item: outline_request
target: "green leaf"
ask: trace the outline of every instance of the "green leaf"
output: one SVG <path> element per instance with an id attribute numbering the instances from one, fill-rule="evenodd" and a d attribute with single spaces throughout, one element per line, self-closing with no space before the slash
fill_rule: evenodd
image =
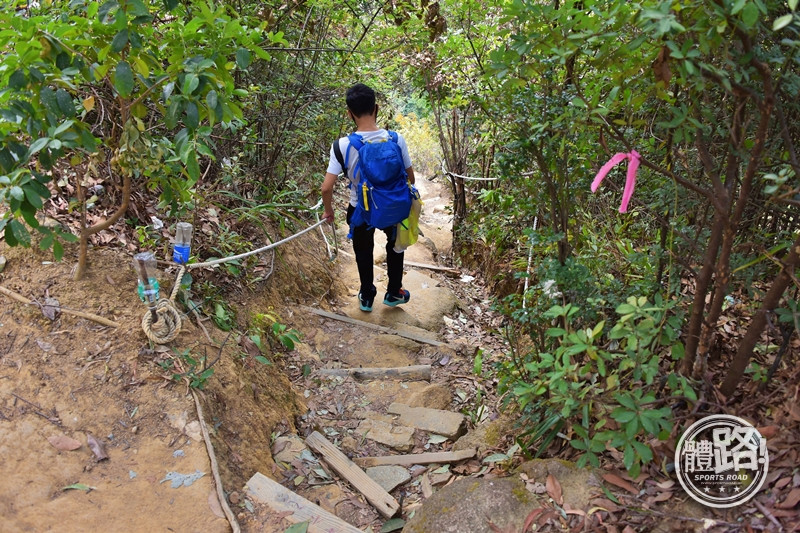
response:
<path id="1" fill-rule="evenodd" d="M 186 125 L 188 128 L 193 130 L 197 128 L 199 124 L 199 111 L 196 102 L 187 102 L 185 111 L 186 121 Z"/>
<path id="2" fill-rule="evenodd" d="M 43 207 L 42 197 L 30 186 L 26 185 L 23 189 L 25 197 L 32 206 L 37 210 Z"/>
<path id="3" fill-rule="evenodd" d="M 294 524 L 286 529 L 284 533 L 307 533 L 310 521 L 306 521 L 304 522 Z"/>
<path id="4" fill-rule="evenodd" d="M 736 0 L 731 10 L 731 15 L 735 15 L 745 6 L 746 2 L 746 0 Z"/>
<path id="5" fill-rule="evenodd" d="M 197 154 L 195 150 L 191 149 L 188 154 L 186 164 L 186 169 L 192 182 L 192 184 L 196 183 L 200 176 L 200 171 L 198 162 L 197 158 Z"/>
<path id="6" fill-rule="evenodd" d="M 635 454 L 633 449 L 630 444 L 626 444 L 624 448 L 623 459 L 623 463 L 626 469 L 626 470 L 630 470 L 633 466 L 635 458 Z"/>
<path id="7" fill-rule="evenodd" d="M 87 491 L 95 490 L 95 488 L 81 483 L 76 483 L 64 487 L 60 490 L 80 490 Z"/>
<path id="8" fill-rule="evenodd" d="M 32 143 L 28 150 L 27 154 L 26 159 L 28 159 L 35 154 L 42 150 L 50 141 L 50 138 L 44 137 L 38 139 Z"/>
<path id="9" fill-rule="evenodd" d="M 387 521 L 381 528 L 380 533 L 390 533 L 394 531 L 398 531 L 402 529 L 405 525 L 405 521 L 400 518 L 394 518 Z"/>
<path id="10" fill-rule="evenodd" d="M 213 110 L 217 107 L 218 101 L 218 96 L 216 90 L 210 90 L 206 96 L 206 104 L 209 110 Z"/>
<path id="11" fill-rule="evenodd" d="M 483 459 L 483 463 L 491 463 L 502 462 L 510 460 L 509 456 L 505 454 L 501 453 L 495 453 Z"/>
<path id="12" fill-rule="evenodd" d="M 49 234 L 42 238 L 42 239 L 39 244 L 39 248 L 43 251 L 45 251 L 49 249 L 53 244 L 54 240 L 54 236 L 51 234 Z"/>
<path id="13" fill-rule="evenodd" d="M 114 37 L 111 43 L 111 48 L 116 54 L 122 51 L 128 42 L 129 38 L 129 31 L 127 28 L 118 32 Z"/>
<path id="14" fill-rule="evenodd" d="M 9 195 L 13 198 L 19 201 L 23 200 L 25 196 L 24 192 L 22 188 L 16 185 L 13 185 L 9 190 Z"/>
<path id="15" fill-rule="evenodd" d="M 126 61 L 122 61 L 117 64 L 115 72 L 114 82 L 114 86 L 120 96 L 126 98 L 132 94 L 134 83 L 133 73 L 130 64 Z"/>
<path id="16" fill-rule="evenodd" d="M 182 88 L 182 93 L 187 96 L 192 94 L 199 85 L 199 78 L 194 74 L 190 74 L 185 75 L 184 82 Z"/>
<path id="17" fill-rule="evenodd" d="M 250 51 L 244 48 L 239 48 L 236 52 L 236 62 L 238 66 L 242 69 L 246 69 L 250 65 L 251 61 L 251 56 Z"/>
<path id="18" fill-rule="evenodd" d="M 783 28 L 790 24 L 793 18 L 793 14 L 790 13 L 782 16 L 775 20 L 773 24 L 773 30 L 778 31 Z"/>
<path id="19" fill-rule="evenodd" d="M 67 117 L 71 117 L 75 116 L 76 112 L 75 106 L 71 95 L 67 91 L 60 87 L 56 92 L 56 98 L 57 104 L 62 113 Z"/>
<path id="20" fill-rule="evenodd" d="M 795 11 L 798 5 L 798 0 L 788 0 L 788 4 L 790 9 L 793 11 Z"/>
<path id="21" fill-rule="evenodd" d="M 63 247 L 59 241 L 55 240 L 53 243 L 53 249 L 54 257 L 56 261 L 60 261 L 62 259 L 64 251 Z"/>
<path id="22" fill-rule="evenodd" d="M 30 235 L 26 227 L 16 219 L 12 219 L 9 223 L 6 230 L 6 236 L 8 236 L 9 228 L 13 235 L 15 242 L 25 247 L 30 247 Z"/>
<path id="23" fill-rule="evenodd" d="M 272 365 L 272 362 L 264 356 L 260 355 L 258 356 L 253 357 L 256 361 L 265 365 Z"/>
<path id="24" fill-rule="evenodd" d="M 742 10 L 741 15 L 742 21 L 747 29 L 754 27 L 758 20 L 759 16 L 759 12 L 758 8 L 755 3 L 749 1 Z"/>
<path id="25" fill-rule="evenodd" d="M 22 70 L 16 70 L 9 78 L 8 87 L 12 89 L 18 90 L 24 88 L 27 84 L 27 80 L 25 75 Z"/>

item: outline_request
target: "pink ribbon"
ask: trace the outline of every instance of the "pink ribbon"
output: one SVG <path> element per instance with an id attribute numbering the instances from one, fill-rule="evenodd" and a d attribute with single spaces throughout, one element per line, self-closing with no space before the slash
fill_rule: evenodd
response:
<path id="1" fill-rule="evenodd" d="M 626 181 L 623 193 L 622 200 L 619 210 L 620 213 L 626 213 L 630 199 L 631 199 L 634 191 L 636 180 L 636 175 L 640 162 L 640 156 L 637 151 L 633 150 L 628 153 L 617 153 L 605 164 L 601 168 L 595 177 L 591 185 L 591 190 L 594 194 L 602 181 L 612 168 L 624 160 L 630 161 L 627 170 Z"/>

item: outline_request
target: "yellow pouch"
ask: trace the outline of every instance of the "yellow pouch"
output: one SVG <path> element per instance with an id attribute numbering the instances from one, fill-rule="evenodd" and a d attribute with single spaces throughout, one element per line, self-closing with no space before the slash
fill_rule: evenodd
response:
<path id="1" fill-rule="evenodd" d="M 396 226 L 396 238 L 394 248 L 395 253 L 402 253 L 407 248 L 417 242 L 419 234 L 419 219 L 423 205 L 418 190 L 414 187 L 410 185 L 412 196 L 412 204 L 409 216 Z"/>

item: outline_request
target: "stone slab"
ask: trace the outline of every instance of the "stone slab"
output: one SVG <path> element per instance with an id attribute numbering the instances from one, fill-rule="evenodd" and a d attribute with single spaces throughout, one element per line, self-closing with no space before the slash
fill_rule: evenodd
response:
<path id="1" fill-rule="evenodd" d="M 465 417 L 461 414 L 448 411 L 418 407 L 412 407 L 398 403 L 392 403 L 387 410 L 390 414 L 395 414 L 400 416 L 399 420 L 401 424 L 425 431 L 445 436 L 451 439 L 455 439 L 464 432 Z"/>
<path id="2" fill-rule="evenodd" d="M 413 437 L 414 429 L 398 425 L 379 420 L 367 419 L 361 421 L 357 429 L 357 433 L 364 436 L 369 439 L 397 450 L 405 452 L 413 449 L 414 441 Z"/>
<path id="3" fill-rule="evenodd" d="M 380 485 L 385 491 L 390 492 L 397 487 L 410 480 L 411 476 L 407 469 L 403 467 L 390 465 L 367 468 L 366 471 L 367 475 Z"/>

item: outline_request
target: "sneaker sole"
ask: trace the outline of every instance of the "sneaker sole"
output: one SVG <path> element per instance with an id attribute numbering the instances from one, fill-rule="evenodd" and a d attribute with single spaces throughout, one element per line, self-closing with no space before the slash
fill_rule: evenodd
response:
<path id="1" fill-rule="evenodd" d="M 359 305 L 360 310 L 366 312 L 370 312 L 372 311 L 372 307 L 368 307 L 361 305 Z"/>
<path id="2" fill-rule="evenodd" d="M 391 307 L 395 307 L 399 305 L 403 305 L 409 302 L 407 300 L 391 301 L 385 299 L 383 302 L 384 305 Z"/>

